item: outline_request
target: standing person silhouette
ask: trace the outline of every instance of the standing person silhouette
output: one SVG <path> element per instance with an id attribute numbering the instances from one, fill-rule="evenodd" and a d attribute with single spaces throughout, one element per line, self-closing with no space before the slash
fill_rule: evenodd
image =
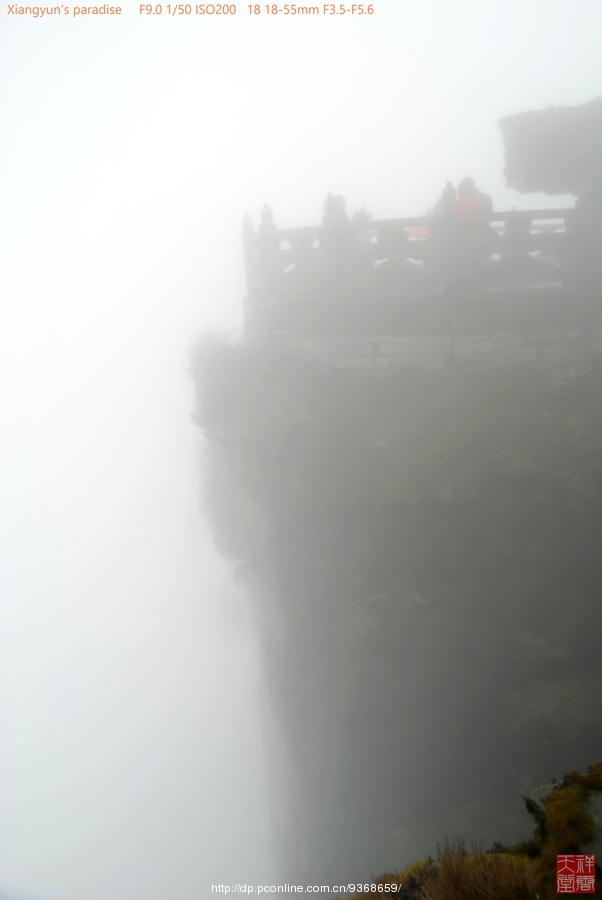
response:
<path id="1" fill-rule="evenodd" d="M 456 220 L 458 235 L 457 245 L 459 273 L 459 288 L 467 297 L 473 297 L 482 287 L 482 265 L 488 251 L 490 234 L 489 222 L 493 209 L 491 198 L 486 194 L 478 190 L 473 179 L 467 177 L 462 180 L 458 186 L 456 205 Z"/>

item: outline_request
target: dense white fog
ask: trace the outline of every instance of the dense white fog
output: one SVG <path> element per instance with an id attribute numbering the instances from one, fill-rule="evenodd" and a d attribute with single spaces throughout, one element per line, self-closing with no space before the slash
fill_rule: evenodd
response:
<path id="1" fill-rule="evenodd" d="M 0 155 L 2 183 L 0 377 L 2 399 L 0 591 L 0 892 L 8 900 L 189 900 L 210 896 L 210 881 L 271 880 L 267 745 L 277 757 L 251 616 L 227 566 L 213 547 L 201 506 L 203 444 L 190 418 L 192 399 L 187 356 L 197 335 L 207 329 L 237 332 L 244 285 L 239 235 L 241 217 L 270 201 L 279 225 L 317 224 L 326 192 L 345 194 L 350 210 L 365 205 L 379 217 L 418 214 L 430 206 L 446 180 L 472 175 L 501 208 L 572 202 L 570 198 L 523 197 L 505 189 L 499 117 L 525 109 L 590 100 L 602 92 L 599 0 L 549 0 L 404 4 L 398 0 L 377 0 L 373 19 L 336 21 L 249 17 L 244 6 L 235 21 L 140 19 L 133 3 L 122 21 L 2 19 L 0 73 L 4 134 Z"/>

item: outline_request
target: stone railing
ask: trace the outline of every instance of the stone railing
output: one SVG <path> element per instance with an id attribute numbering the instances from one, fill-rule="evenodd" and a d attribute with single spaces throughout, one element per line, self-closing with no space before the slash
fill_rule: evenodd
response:
<path id="1" fill-rule="evenodd" d="M 341 221 L 334 225 L 277 230 L 266 207 L 258 231 L 246 220 L 244 240 L 247 279 L 246 320 L 248 331 L 338 335 L 447 333 L 459 329 L 463 332 L 521 330 L 537 324 L 543 316 L 566 328 L 565 317 L 574 326 L 577 309 L 582 318 L 589 299 L 578 214 L 572 209 L 496 212 L 476 232 L 439 217 L 418 217 L 393 220 Z M 468 267 L 474 268 L 474 286 L 465 291 L 465 282 L 457 275 Z"/>

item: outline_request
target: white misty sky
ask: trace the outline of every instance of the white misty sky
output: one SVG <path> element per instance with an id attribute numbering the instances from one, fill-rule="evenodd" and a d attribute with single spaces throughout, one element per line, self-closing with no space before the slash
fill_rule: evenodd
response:
<path id="1" fill-rule="evenodd" d="M 493 195 L 497 207 L 555 204 L 557 199 L 519 196 L 503 187 L 500 116 L 525 109 L 587 101 L 602 93 L 601 10 L 600 0 L 423 0 L 377 0 L 373 19 L 249 18 L 244 4 L 236 20 L 176 20 L 140 18 L 131 2 L 123 20 L 28 20 L 0 16 L 0 92 L 2 100 L 2 290 L 0 344 L 3 440 L 0 449 L 0 728 L 0 887 L 5 897 L 53 900 L 189 900 L 209 896 L 209 880 L 271 878 L 262 741 L 270 744 L 251 620 L 207 534 L 199 504 L 201 442 L 190 421 L 191 391 L 186 372 L 187 352 L 196 334 L 207 328 L 237 329 L 243 286 L 239 233 L 241 216 L 270 202 L 281 225 L 318 223 L 326 192 L 344 193 L 352 210 L 364 204 L 379 217 L 419 213 L 430 205 L 445 181 L 470 174 Z"/>

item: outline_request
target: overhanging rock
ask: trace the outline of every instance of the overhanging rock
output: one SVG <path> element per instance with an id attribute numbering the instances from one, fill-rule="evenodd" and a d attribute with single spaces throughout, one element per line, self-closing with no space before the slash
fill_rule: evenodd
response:
<path id="1" fill-rule="evenodd" d="M 507 116 L 501 119 L 499 123 L 503 134 L 506 153 L 505 175 L 508 186 L 523 192 L 541 192 L 549 194 L 581 193 L 587 185 L 602 178 L 602 97 L 575 107 L 559 106 Z"/>

